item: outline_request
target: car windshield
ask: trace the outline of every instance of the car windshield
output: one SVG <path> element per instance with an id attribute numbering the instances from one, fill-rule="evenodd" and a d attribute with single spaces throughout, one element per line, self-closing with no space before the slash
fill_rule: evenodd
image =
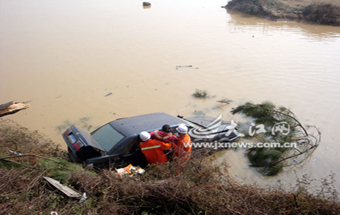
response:
<path id="1" fill-rule="evenodd" d="M 107 124 L 96 130 L 92 133 L 91 134 L 94 139 L 99 143 L 106 152 L 109 152 L 124 136 L 113 128 L 113 127 L 108 124 Z"/>

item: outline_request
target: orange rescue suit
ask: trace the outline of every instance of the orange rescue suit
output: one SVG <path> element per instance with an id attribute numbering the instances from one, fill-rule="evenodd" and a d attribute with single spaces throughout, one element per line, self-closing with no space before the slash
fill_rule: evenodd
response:
<path id="1" fill-rule="evenodd" d="M 142 151 L 142 152 L 145 156 L 146 159 L 149 164 L 156 163 L 165 163 L 167 162 L 167 158 L 164 151 L 167 150 L 169 150 L 171 147 L 171 143 L 165 143 L 161 141 L 152 139 L 150 139 L 148 140 L 140 143 L 140 147 Z"/>
<path id="2" fill-rule="evenodd" d="M 191 155 L 191 147 L 192 145 L 190 136 L 187 134 L 182 135 L 180 134 L 176 143 L 174 144 L 173 145 L 174 152 L 174 156 L 179 158 L 180 160 L 180 161 L 184 162 L 188 161 Z"/>

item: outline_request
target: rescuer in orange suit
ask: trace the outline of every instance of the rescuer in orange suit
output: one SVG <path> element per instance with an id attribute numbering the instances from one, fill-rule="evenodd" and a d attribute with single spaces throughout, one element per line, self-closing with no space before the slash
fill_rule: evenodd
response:
<path id="1" fill-rule="evenodd" d="M 167 157 L 165 153 L 165 150 L 169 150 L 171 147 L 171 143 L 165 143 L 161 141 L 157 140 L 151 139 L 150 140 L 151 136 L 148 132 L 144 131 L 139 134 L 142 141 L 140 144 L 140 147 L 142 152 L 145 156 L 146 159 L 149 164 L 156 163 L 167 163 Z"/>
<path id="2" fill-rule="evenodd" d="M 190 136 L 187 134 L 188 130 L 187 125 L 186 127 L 183 123 L 182 125 L 180 125 L 175 129 L 178 131 L 179 135 L 177 140 L 178 141 L 171 146 L 173 146 L 174 154 L 173 152 L 174 157 L 177 157 L 181 162 L 185 162 L 189 160 L 191 155 L 191 150 L 192 144 Z"/>

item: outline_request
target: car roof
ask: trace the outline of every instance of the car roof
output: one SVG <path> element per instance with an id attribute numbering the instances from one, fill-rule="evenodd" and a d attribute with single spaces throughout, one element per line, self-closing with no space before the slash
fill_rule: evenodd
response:
<path id="1" fill-rule="evenodd" d="M 125 136 L 129 136 L 133 134 L 138 134 L 143 131 L 147 131 L 149 132 L 154 130 L 159 129 L 165 124 L 167 124 L 171 126 L 171 127 L 185 122 L 178 118 L 168 114 L 164 113 L 149 113 L 151 114 L 147 114 L 141 115 L 125 118 L 118 119 L 109 123 L 114 128 Z"/>

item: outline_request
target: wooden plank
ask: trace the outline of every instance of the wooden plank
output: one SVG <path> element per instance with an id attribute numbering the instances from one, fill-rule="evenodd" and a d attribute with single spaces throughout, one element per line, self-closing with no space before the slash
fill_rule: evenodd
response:
<path id="1" fill-rule="evenodd" d="M 75 198 L 80 199 L 82 196 L 82 194 L 76 191 L 71 188 L 64 185 L 60 184 L 60 182 L 53 179 L 49 177 L 42 177 L 46 180 L 52 185 L 56 188 L 62 192 L 66 195 L 72 198 Z"/>
<path id="2" fill-rule="evenodd" d="M 10 114 L 13 114 L 21 110 L 27 109 L 30 105 L 29 102 L 24 102 L 10 101 L 12 102 L 8 102 L 4 104 L 1 104 L 0 107 L 0 117 Z"/>

